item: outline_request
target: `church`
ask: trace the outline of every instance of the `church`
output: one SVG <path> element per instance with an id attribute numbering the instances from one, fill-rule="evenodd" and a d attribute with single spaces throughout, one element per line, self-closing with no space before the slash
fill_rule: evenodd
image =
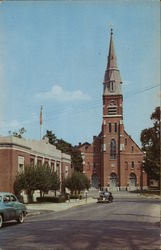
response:
<path id="1" fill-rule="evenodd" d="M 102 128 L 100 134 L 97 136 L 93 136 L 93 141 L 91 144 L 87 142 L 78 145 L 77 147 L 81 152 L 83 160 L 83 172 L 91 180 L 91 186 L 97 188 L 106 188 L 110 190 L 131 190 L 147 188 L 147 176 L 143 169 L 143 165 L 144 153 L 125 130 L 123 118 L 123 103 L 122 82 L 119 69 L 118 69 L 116 56 L 113 39 L 113 29 L 111 28 L 109 51 L 108 55 L 107 64 L 104 76 L 103 87 L 103 105 Z"/>

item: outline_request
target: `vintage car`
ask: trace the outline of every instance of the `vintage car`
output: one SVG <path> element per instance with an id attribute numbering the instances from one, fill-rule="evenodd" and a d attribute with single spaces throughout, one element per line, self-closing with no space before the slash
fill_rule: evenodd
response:
<path id="1" fill-rule="evenodd" d="M 16 220 L 19 223 L 23 223 L 24 219 L 24 218 L 27 214 L 27 210 L 26 206 L 22 203 L 20 203 L 16 197 L 16 196 L 11 193 L 0 192 L 0 228 L 2 227 L 3 223 L 4 222 L 12 220 Z"/>
<path id="2" fill-rule="evenodd" d="M 113 202 L 113 197 L 111 192 L 105 191 L 100 191 L 99 194 L 99 196 L 97 200 L 97 203 L 107 203 L 108 202 L 109 203 Z"/>

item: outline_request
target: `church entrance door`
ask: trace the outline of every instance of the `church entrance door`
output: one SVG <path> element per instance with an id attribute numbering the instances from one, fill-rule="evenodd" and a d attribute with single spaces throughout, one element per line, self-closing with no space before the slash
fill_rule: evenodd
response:
<path id="1" fill-rule="evenodd" d="M 137 179 L 135 174 L 133 173 L 131 173 L 129 177 L 129 187 L 133 189 L 134 188 L 136 187 Z"/>
<path id="2" fill-rule="evenodd" d="M 117 186 L 117 175 L 114 173 L 113 172 L 110 176 L 110 188 L 116 188 Z"/>
<path id="3" fill-rule="evenodd" d="M 99 180 L 97 175 L 95 174 L 93 174 L 91 178 L 91 186 L 95 188 L 98 188 L 99 186 Z"/>

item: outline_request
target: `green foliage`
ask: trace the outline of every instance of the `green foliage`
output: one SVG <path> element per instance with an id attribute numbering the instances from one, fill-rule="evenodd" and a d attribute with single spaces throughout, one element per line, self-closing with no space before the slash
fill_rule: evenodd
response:
<path id="1" fill-rule="evenodd" d="M 61 196 L 57 197 L 37 197 L 37 202 L 48 202 L 59 203 L 67 201 L 66 200 L 65 196 Z"/>
<path id="2" fill-rule="evenodd" d="M 50 190 L 54 190 L 55 192 L 55 197 L 56 195 L 56 190 L 59 190 L 60 188 L 60 180 L 56 172 L 52 172 L 51 177 L 51 183 Z"/>
<path id="3" fill-rule="evenodd" d="M 90 187 L 90 181 L 86 175 L 82 174 L 82 178 L 84 185 L 85 188 L 83 188 L 88 190 Z"/>
<path id="4" fill-rule="evenodd" d="M 22 138 L 22 136 L 26 131 L 27 130 L 23 127 L 20 129 L 19 129 L 18 133 L 17 131 L 11 132 L 13 131 L 8 131 L 9 134 L 19 138 Z"/>
<path id="5" fill-rule="evenodd" d="M 150 179 L 154 179 L 160 182 L 160 107 L 157 107 L 151 116 L 151 120 L 153 120 L 153 127 L 148 128 L 143 130 L 141 134 L 142 149 L 146 152 L 144 167 L 144 168 L 147 173 L 149 181 Z"/>
<path id="6" fill-rule="evenodd" d="M 24 176 L 23 174 L 19 174 L 18 176 L 17 174 L 14 184 L 14 192 L 17 197 L 21 195 L 20 194 L 24 188 L 24 178 L 23 180 Z"/>
<path id="7" fill-rule="evenodd" d="M 74 195 L 70 195 L 70 199 L 82 199 L 82 195 L 78 194 Z"/>
<path id="8" fill-rule="evenodd" d="M 45 137 L 47 137 L 49 138 L 49 142 L 54 145 L 60 150 L 64 153 L 70 154 L 71 156 L 71 164 L 74 169 L 74 170 L 82 172 L 83 168 L 81 153 L 78 149 L 62 139 L 57 139 L 55 135 L 55 134 L 51 133 L 53 132 L 48 130 L 47 129 Z"/>
<path id="9" fill-rule="evenodd" d="M 29 202 L 32 202 L 33 200 L 33 194 L 35 190 L 40 190 L 40 193 L 48 192 L 50 190 L 58 190 L 60 187 L 60 181 L 56 173 L 52 172 L 49 166 L 45 164 L 43 165 L 37 165 L 33 166 L 31 165 L 25 166 L 25 168 L 24 172 L 20 173 L 17 174 L 14 184 L 14 190 L 15 194 L 20 194 L 22 190 L 25 190 L 27 192 L 28 196 Z"/>
<path id="10" fill-rule="evenodd" d="M 40 190 L 41 195 L 42 193 L 43 192 L 48 192 L 50 190 L 51 184 L 51 180 L 52 174 L 51 170 L 48 165 L 44 164 L 42 165 L 36 165 L 35 168 L 36 171 L 35 172 L 36 184 L 35 182 L 36 186 L 36 190 Z"/>
<path id="11" fill-rule="evenodd" d="M 33 201 L 33 194 L 36 189 L 37 189 L 36 186 L 37 182 L 36 181 L 36 167 L 31 166 L 29 165 L 30 166 L 25 166 L 25 168 L 24 172 L 20 173 L 17 174 L 16 179 L 14 183 L 14 188 L 15 194 L 16 192 L 21 193 L 22 190 L 25 190 L 27 192 L 28 196 L 29 203 Z"/>
<path id="12" fill-rule="evenodd" d="M 82 173 L 78 172 L 74 172 L 71 177 L 66 178 L 65 182 L 65 186 L 71 190 L 71 193 L 75 192 L 76 195 L 77 191 L 78 191 L 79 194 L 82 190 L 89 189 L 90 185 L 90 182 L 88 178 Z"/>
<path id="13" fill-rule="evenodd" d="M 56 139 L 57 139 L 55 135 L 56 134 L 51 133 L 53 132 L 48 130 L 47 129 L 46 134 L 44 137 L 48 137 L 49 141 L 49 143 L 55 145 Z"/>
<path id="14" fill-rule="evenodd" d="M 75 171 L 79 171 L 82 172 L 83 170 L 83 162 L 80 150 L 79 150 L 75 147 L 72 148 L 71 158 L 72 166 L 73 166 Z"/>

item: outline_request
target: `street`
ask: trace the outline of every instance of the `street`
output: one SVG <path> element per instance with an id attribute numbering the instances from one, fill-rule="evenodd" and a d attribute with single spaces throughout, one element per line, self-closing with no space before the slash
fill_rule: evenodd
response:
<path id="1" fill-rule="evenodd" d="M 115 199 L 113 203 L 105 204 L 96 204 L 98 203 L 89 204 L 72 208 L 65 211 L 57 212 L 50 211 L 48 212 L 42 212 L 41 214 L 33 216 L 28 216 L 23 224 L 17 224 L 14 222 L 6 223 L 0 231 L 0 247 L 3 249 L 60 249 L 104 249 L 127 249 L 131 250 L 140 249 L 160 249 L 160 201 L 153 199 L 144 199 L 131 198 L 127 199 Z"/>

